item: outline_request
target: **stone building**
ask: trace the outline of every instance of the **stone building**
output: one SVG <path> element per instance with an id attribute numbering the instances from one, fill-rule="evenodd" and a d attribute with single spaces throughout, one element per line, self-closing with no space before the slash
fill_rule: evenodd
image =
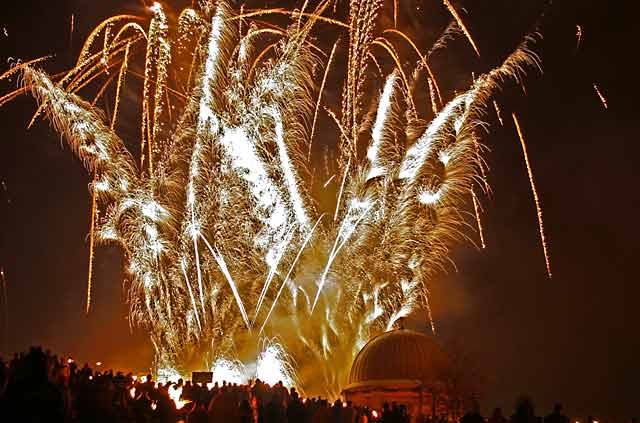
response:
<path id="1" fill-rule="evenodd" d="M 453 379 L 451 361 L 443 349 L 429 336 L 412 330 L 400 329 L 384 333 L 374 338 L 367 343 L 355 358 L 349 377 L 348 385 L 342 391 L 343 398 L 347 401 L 351 401 L 356 405 L 365 406 L 380 411 L 384 403 L 392 403 L 405 404 L 415 420 L 418 416 L 443 417 L 448 420 L 455 420 L 461 416 L 462 400 L 450 384 Z"/>

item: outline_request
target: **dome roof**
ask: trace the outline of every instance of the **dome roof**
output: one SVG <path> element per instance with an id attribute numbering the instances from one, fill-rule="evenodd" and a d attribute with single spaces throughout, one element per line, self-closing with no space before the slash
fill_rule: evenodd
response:
<path id="1" fill-rule="evenodd" d="M 352 366 L 349 378 L 349 386 L 367 382 L 387 380 L 410 380 L 419 381 L 425 386 L 435 384 L 443 380 L 445 373 L 449 367 L 449 360 L 443 349 L 429 336 L 412 330 L 400 329 L 381 334 L 369 341 L 357 355 Z"/>

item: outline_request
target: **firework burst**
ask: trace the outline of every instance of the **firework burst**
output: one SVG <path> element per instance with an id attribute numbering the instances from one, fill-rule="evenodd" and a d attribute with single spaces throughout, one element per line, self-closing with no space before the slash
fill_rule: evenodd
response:
<path id="1" fill-rule="evenodd" d="M 470 89 L 444 105 L 435 77 L 426 60 L 407 36 L 396 30 L 419 54 L 418 70 L 425 69 L 435 117 L 428 125 L 419 119 L 413 98 L 415 72 L 405 72 L 394 46 L 377 27 L 382 0 L 351 0 L 347 24 L 323 15 L 336 4 L 325 0 L 313 11 L 306 2 L 299 13 L 277 9 L 245 11 L 238 16 L 222 1 L 201 1 L 199 9 L 187 9 L 178 16 L 175 34 L 161 4 L 155 2 L 147 31 L 137 16 L 116 16 L 100 24 L 85 43 L 76 67 L 53 82 L 46 74 L 24 65 L 24 84 L 40 101 L 39 113 L 45 113 L 95 178 L 90 188 L 94 196 L 92 242 L 114 242 L 124 250 L 132 321 L 148 329 L 157 354 L 157 368 L 176 375 L 205 367 L 239 380 L 257 376 L 296 384 L 307 394 L 337 395 L 344 383 L 354 356 L 373 335 L 395 328 L 401 319 L 428 305 L 428 282 L 447 264 L 450 246 L 465 237 L 463 228 L 471 198 L 478 209 L 473 187 L 485 188 L 482 150 L 476 132 L 495 88 L 507 78 L 521 79 L 525 68 L 538 63 L 525 42 L 500 67 L 477 79 Z M 340 117 L 330 112 L 338 126 L 335 176 L 323 175 L 336 186 L 335 209 L 324 215 L 307 181 L 312 167 L 311 144 L 328 72 L 319 71 L 321 60 L 309 34 L 319 23 L 348 30 L 348 56 Z M 120 98 L 130 77 L 143 78 L 138 158 L 116 132 Z M 106 74 L 106 82 L 96 98 L 100 97 L 112 79 L 116 81 L 115 107 L 108 124 L 97 108 L 77 95 L 79 90 Z M 375 52 L 391 57 L 396 66 L 386 77 L 374 113 L 367 113 L 371 64 L 382 72 Z M 271 14 L 291 15 L 290 27 L 282 28 L 249 19 Z M 444 2 L 477 53 L 477 46 L 450 2 Z M 145 62 L 142 75 L 131 65 L 137 56 Z M 330 67 L 337 49 L 335 43 L 326 63 Z M 453 36 L 449 27 L 440 43 Z"/>

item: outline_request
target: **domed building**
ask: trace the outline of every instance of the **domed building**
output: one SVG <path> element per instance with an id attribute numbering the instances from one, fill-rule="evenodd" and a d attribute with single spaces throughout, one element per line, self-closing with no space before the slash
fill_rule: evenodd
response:
<path id="1" fill-rule="evenodd" d="M 348 385 L 341 391 L 344 399 L 360 406 L 367 406 L 372 409 L 380 411 L 385 402 L 403 404 L 407 406 L 409 412 L 414 418 L 420 414 L 424 416 L 444 416 L 451 420 L 456 419 L 461 415 L 462 401 L 453 390 L 451 384 L 453 373 L 450 359 L 444 351 L 430 336 L 412 330 L 400 329 L 381 334 L 369 341 L 358 354 L 353 363 L 349 377 Z"/>

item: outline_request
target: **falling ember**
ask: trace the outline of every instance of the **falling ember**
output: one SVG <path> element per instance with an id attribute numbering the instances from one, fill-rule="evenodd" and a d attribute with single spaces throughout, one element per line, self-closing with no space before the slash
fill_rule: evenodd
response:
<path id="1" fill-rule="evenodd" d="M 474 208 L 476 219 L 479 234 L 481 242 L 482 249 L 486 249 L 486 245 L 484 236 L 484 232 L 481 220 L 479 202 L 476 195 L 472 187 L 471 191 Z"/>
<path id="2" fill-rule="evenodd" d="M 599 88 L 595 82 L 593 85 L 593 87 L 605 110 L 608 109 L 608 105 L 607 100 L 601 92 Z"/>
<path id="3" fill-rule="evenodd" d="M 432 110 L 435 116 L 438 112 L 438 107 L 436 103 L 436 97 L 434 91 L 434 85 L 432 80 L 429 76 L 429 78 L 427 78 L 428 83 L 428 87 L 431 101 Z"/>
<path id="4" fill-rule="evenodd" d="M 533 195 L 537 213 L 541 243 L 543 248 L 548 277 L 552 278 L 551 266 L 549 253 L 544 228 L 542 210 L 541 205 L 534 181 L 534 178 L 530 163 L 524 138 L 519 122 L 515 113 L 512 114 L 512 115 L 518 134 L 522 148 L 531 188 Z"/>
<path id="5" fill-rule="evenodd" d="M 107 19 L 93 31 L 83 47 L 76 68 L 53 79 L 25 64 L 20 66 L 25 86 L 39 101 L 38 115 L 47 115 L 93 176 L 87 313 L 90 309 L 94 246 L 107 241 L 119 245 L 125 253 L 131 323 L 146 328 L 154 346 L 158 381 L 203 368 L 212 369 L 216 377 L 242 381 L 259 375 L 297 385 L 305 395 L 338 396 L 346 380 L 354 355 L 371 337 L 399 326 L 400 318 L 426 307 L 433 328 L 427 278 L 451 263 L 447 253 L 471 219 L 467 197 L 475 181 L 485 178 L 482 153 L 476 133 L 499 85 L 507 79 L 521 80 L 525 68 L 539 63 L 525 43 L 493 71 L 477 77 L 469 90 L 444 101 L 425 57 L 407 35 L 395 29 L 379 29 L 380 0 L 332 2 L 349 8 L 348 23 L 322 16 L 331 2 L 323 2 L 314 10 L 289 11 L 282 9 L 261 9 L 235 16 L 225 1 L 203 1 L 181 13 L 175 30 L 158 2 L 151 7 L 153 16 L 145 29 L 137 16 L 122 15 Z M 326 64 L 318 60 L 315 25 L 332 25 L 345 40 L 346 70 L 336 78 L 342 86 L 339 117 L 322 91 L 340 67 L 332 68 L 341 46 L 335 39 Z M 413 102 L 413 91 L 428 88 L 415 82 L 420 72 L 403 70 L 404 56 L 386 37 L 386 32 L 401 36 L 421 58 L 416 66 L 427 71 L 434 118 L 425 128 Z M 325 169 L 313 177 L 327 182 L 317 199 L 306 175 L 316 164 L 309 151 L 321 105 L 338 129 L 323 128 L 322 134 L 336 150 L 325 149 Z M 136 116 L 142 116 L 136 139 L 118 132 L 124 82 L 129 75 L 143 79 Z M 116 83 L 113 118 L 105 124 L 102 111 L 79 98 L 78 91 L 117 67 L 100 89 L 102 93 Z M 285 31 L 252 16 L 289 15 L 293 23 Z M 367 97 L 375 90 L 376 69 L 387 83 L 377 100 Z M 448 0 L 444 1 L 478 54 L 478 48 Z M 257 34 L 280 37 L 264 49 L 258 49 Z M 396 68 L 379 68 L 377 55 L 390 55 Z M 478 199 L 473 196 L 479 232 L 484 246 Z M 436 187 L 432 183 L 433 169 L 444 169 Z M 374 107 L 377 111 L 370 127 L 362 125 Z M 329 168 L 329 157 L 337 157 L 335 168 Z M 144 74 L 127 70 L 135 64 Z M 172 394 L 180 402 L 177 387 Z"/>
<path id="6" fill-rule="evenodd" d="M 75 15 L 73 14 L 71 14 L 70 23 L 70 47 L 72 47 L 73 43 L 73 36 L 75 29 Z"/>
<path id="7" fill-rule="evenodd" d="M 308 160 L 312 159 L 311 158 L 312 143 L 313 141 L 318 114 L 319 108 L 321 103 L 322 97 L 328 74 L 332 64 L 336 49 L 338 45 L 337 40 L 334 44 L 329 57 L 319 92 L 314 115 L 309 143 Z"/>
<path id="8" fill-rule="evenodd" d="M 443 0 L 444 5 L 447 7 L 451 14 L 454 18 L 470 43 L 477 55 L 480 56 L 480 54 L 476 44 L 467 28 L 462 20 L 460 16 L 449 0 Z"/>
<path id="9" fill-rule="evenodd" d="M 393 14 L 394 28 L 397 28 L 398 10 L 398 0 L 393 0 Z"/>
<path id="10" fill-rule="evenodd" d="M 580 25 L 576 25 L 576 48 L 577 50 L 580 46 L 582 39 L 583 35 L 582 28 Z"/>
<path id="11" fill-rule="evenodd" d="M 497 117 L 502 127 L 503 125 L 504 127 L 503 118 L 502 120 L 501 110 L 499 107 L 498 103 L 494 100 L 493 101 L 493 105 L 496 112 Z"/>
<path id="12" fill-rule="evenodd" d="M 89 252 L 88 275 L 87 285 L 86 304 L 86 314 L 89 314 L 91 306 L 92 296 L 92 290 L 93 268 L 94 260 L 95 238 L 95 225 L 97 217 L 97 173 L 94 172 L 92 195 L 91 217 L 89 239 Z"/>

